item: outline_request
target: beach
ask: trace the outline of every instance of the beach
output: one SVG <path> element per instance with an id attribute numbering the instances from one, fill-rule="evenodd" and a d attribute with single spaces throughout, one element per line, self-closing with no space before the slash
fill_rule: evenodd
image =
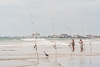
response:
<path id="1" fill-rule="evenodd" d="M 36 41 L 37 48 L 37 52 L 36 53 L 36 49 L 34 49 L 35 42 L 32 39 L 32 41 L 28 39 L 29 40 L 17 40 L 15 39 L 9 40 L 5 39 L 7 40 L 1 40 L 0 47 L 0 67 L 95 67 L 93 66 L 99 67 L 100 65 L 100 47 L 99 49 L 100 45 L 99 46 L 100 42 L 99 41 L 100 39 L 96 40 L 93 40 L 91 43 L 91 45 L 89 45 L 89 38 L 87 41 L 83 40 L 85 42 L 84 51 L 82 52 L 80 52 L 80 47 L 78 43 L 78 39 L 75 40 L 76 44 L 75 45 L 75 50 L 76 51 L 72 52 L 72 49 L 68 46 L 69 40 L 66 41 L 66 39 L 64 40 L 56 40 L 56 45 L 57 49 L 56 49 L 52 46 L 55 44 L 53 40 L 50 40 L 46 39 L 48 40 L 43 39 Z M 46 56 L 45 55 L 43 51 L 44 51 L 49 55 L 48 57 Z M 38 56 L 37 58 L 37 53 L 38 51 Z"/>
<path id="2" fill-rule="evenodd" d="M 100 0 L 0 0 L 0 67 L 100 67 L 100 31 L 99 33 L 100 25 L 100 5 Z"/>

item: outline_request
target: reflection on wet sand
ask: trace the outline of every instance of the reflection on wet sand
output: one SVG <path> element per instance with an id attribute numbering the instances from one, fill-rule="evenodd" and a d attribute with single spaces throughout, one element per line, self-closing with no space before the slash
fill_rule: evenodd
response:
<path id="1" fill-rule="evenodd" d="M 80 67 L 84 67 L 85 65 L 85 57 L 80 57 Z"/>

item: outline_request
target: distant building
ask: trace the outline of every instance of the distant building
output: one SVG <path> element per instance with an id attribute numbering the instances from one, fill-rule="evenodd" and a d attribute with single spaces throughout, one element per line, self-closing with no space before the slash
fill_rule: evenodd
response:
<path id="1" fill-rule="evenodd" d="M 40 34 L 38 33 L 34 33 L 36 34 L 32 34 L 32 37 L 37 37 L 35 38 L 40 37 Z"/>
<path id="2" fill-rule="evenodd" d="M 92 36 L 90 35 L 86 35 L 84 36 L 90 38 Z"/>
<path id="3" fill-rule="evenodd" d="M 84 37 L 78 34 L 76 35 L 72 35 L 73 38 L 81 38 Z"/>
<path id="4" fill-rule="evenodd" d="M 56 35 L 56 38 L 60 38 L 60 35 Z"/>
<path id="5" fill-rule="evenodd" d="M 49 35 L 48 37 L 50 38 L 54 38 L 54 36 L 56 37 L 56 35 Z"/>
<path id="6" fill-rule="evenodd" d="M 68 36 L 68 34 L 60 34 L 60 38 L 67 38 Z"/>
<path id="7" fill-rule="evenodd" d="M 49 38 L 46 36 L 40 36 L 40 38 Z"/>
<path id="8" fill-rule="evenodd" d="M 67 38 L 68 36 L 68 34 L 62 34 L 58 35 L 55 35 L 55 38 Z M 54 38 L 54 35 L 50 35 L 47 37 L 51 38 Z"/>

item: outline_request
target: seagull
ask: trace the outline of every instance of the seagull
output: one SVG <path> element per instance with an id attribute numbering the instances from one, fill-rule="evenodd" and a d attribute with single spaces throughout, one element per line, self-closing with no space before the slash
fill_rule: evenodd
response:
<path id="1" fill-rule="evenodd" d="M 47 52 L 44 51 L 44 53 L 48 58 L 49 55 L 45 53 Z"/>

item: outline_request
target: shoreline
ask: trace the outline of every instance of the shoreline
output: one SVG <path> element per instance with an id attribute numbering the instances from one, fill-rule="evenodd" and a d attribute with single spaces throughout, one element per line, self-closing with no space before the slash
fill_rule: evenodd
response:
<path id="1" fill-rule="evenodd" d="M 37 67 L 35 66 L 42 67 L 64 67 L 68 66 L 68 65 L 65 65 L 72 62 L 69 61 L 68 63 L 68 60 L 73 60 L 73 61 L 74 63 L 75 64 L 76 64 L 76 62 L 74 62 L 74 61 L 78 61 L 78 62 L 82 61 L 79 59 L 82 58 L 84 59 L 84 62 L 88 62 L 86 60 L 88 59 L 89 62 L 90 56 L 91 58 L 91 59 L 99 57 L 98 58 L 100 58 L 100 54 L 99 51 L 95 50 L 94 51 L 95 47 L 98 48 L 99 48 L 99 45 L 91 45 L 94 47 L 92 51 L 93 52 L 90 52 L 90 48 L 89 45 L 84 46 L 86 47 L 86 50 L 84 54 L 84 52 L 80 52 L 80 50 L 79 46 L 75 46 L 75 52 L 71 52 L 71 49 L 66 45 L 67 46 L 63 45 L 58 45 L 57 50 L 57 61 L 55 61 L 55 50 L 53 46 L 51 45 L 47 46 L 46 44 L 45 46 L 41 45 L 43 46 L 38 46 L 39 60 L 38 64 L 37 61 L 36 53 L 35 49 L 31 46 L 21 47 L 10 47 L 12 46 L 8 47 L 0 47 L 1 48 L 0 51 L 0 63 L 3 63 L 0 66 L 1 67 L 6 67 L 7 64 L 7 67 Z M 44 54 L 43 51 L 46 51 L 47 55 L 48 53 L 49 55 L 48 59 Z M 98 59 L 96 59 L 96 60 L 100 62 Z M 68 67 L 72 67 L 74 66 L 72 66 L 69 65 L 70 66 Z M 94 60 L 90 61 L 93 62 L 93 61 Z M 77 64 L 80 65 L 80 64 L 81 63 Z M 93 65 L 95 64 L 93 63 L 92 63 Z M 77 66 L 73 65 L 75 66 L 73 67 L 75 67 Z M 83 64 L 85 65 L 87 64 Z"/>

